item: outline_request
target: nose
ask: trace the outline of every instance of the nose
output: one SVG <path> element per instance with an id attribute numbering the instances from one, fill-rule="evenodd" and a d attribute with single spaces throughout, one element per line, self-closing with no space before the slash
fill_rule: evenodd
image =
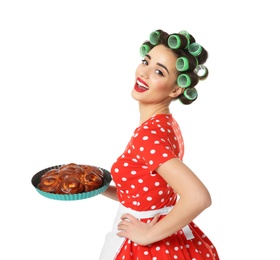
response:
<path id="1" fill-rule="evenodd" d="M 147 66 L 143 66 L 139 69 L 139 73 L 140 77 L 147 78 L 149 77 L 149 68 Z"/>

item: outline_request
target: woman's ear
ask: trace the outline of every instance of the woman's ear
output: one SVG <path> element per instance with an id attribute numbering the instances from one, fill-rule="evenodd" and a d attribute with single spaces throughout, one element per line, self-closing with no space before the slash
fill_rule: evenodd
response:
<path id="1" fill-rule="evenodd" d="M 180 87 L 176 84 L 174 87 L 174 88 L 170 94 L 171 97 L 174 98 L 175 98 L 182 94 L 184 90 L 185 89 Z"/>

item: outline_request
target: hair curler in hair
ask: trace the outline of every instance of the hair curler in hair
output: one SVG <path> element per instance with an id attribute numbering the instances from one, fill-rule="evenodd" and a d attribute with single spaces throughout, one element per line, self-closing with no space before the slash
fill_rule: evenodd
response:
<path id="1" fill-rule="evenodd" d="M 203 80 L 207 78 L 208 76 L 208 70 L 206 66 L 202 65 L 198 65 L 195 69 L 194 71 L 197 75 L 200 80 Z"/>
<path id="2" fill-rule="evenodd" d="M 188 105 L 186 104 L 190 104 L 197 99 L 198 95 L 197 90 L 194 88 L 187 88 L 179 97 L 179 99 L 182 103 Z"/>
<path id="3" fill-rule="evenodd" d="M 149 38 L 152 45 L 157 45 L 159 41 L 160 36 L 160 32 L 156 30 L 157 31 L 154 31 L 151 33 Z"/>
<path id="4" fill-rule="evenodd" d="M 189 39 L 190 38 L 190 34 L 185 30 L 182 30 L 178 33 L 181 34 Z"/>
<path id="5" fill-rule="evenodd" d="M 181 72 L 181 71 L 185 71 L 189 69 L 189 64 L 190 66 L 188 59 L 185 57 L 179 57 L 176 61 L 176 69 Z"/>
<path id="6" fill-rule="evenodd" d="M 191 84 L 191 79 L 189 75 L 185 74 L 180 74 L 177 79 L 177 85 L 182 88 L 188 88 Z"/>
<path id="7" fill-rule="evenodd" d="M 189 100 L 193 101 L 197 98 L 198 94 L 196 89 L 194 88 L 188 88 L 190 89 L 186 89 L 183 94 L 184 94 L 185 97 Z"/>
<path id="8" fill-rule="evenodd" d="M 195 57 L 199 56 L 202 52 L 202 46 L 197 43 L 193 43 L 188 46 L 188 50 L 192 56 L 193 55 Z"/>
<path id="9" fill-rule="evenodd" d="M 182 35 L 176 34 L 171 34 L 168 38 L 168 46 L 172 49 L 177 49 L 179 48 L 184 49 L 188 47 L 190 42 L 188 38 Z"/>
<path id="10" fill-rule="evenodd" d="M 146 54 L 150 51 L 151 47 L 150 48 L 149 44 L 145 43 L 140 47 L 140 54 L 142 57 L 146 56 Z"/>

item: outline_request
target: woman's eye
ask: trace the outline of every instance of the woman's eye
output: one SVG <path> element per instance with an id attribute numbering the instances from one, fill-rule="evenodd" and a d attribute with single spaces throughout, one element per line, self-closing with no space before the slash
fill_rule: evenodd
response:
<path id="1" fill-rule="evenodd" d="M 162 76 L 163 76 L 163 75 L 162 71 L 157 69 L 155 72 L 157 73 L 155 74 L 158 74 Z"/>
<path id="2" fill-rule="evenodd" d="M 148 65 L 148 62 L 144 59 L 143 58 L 142 62 L 144 65 Z"/>

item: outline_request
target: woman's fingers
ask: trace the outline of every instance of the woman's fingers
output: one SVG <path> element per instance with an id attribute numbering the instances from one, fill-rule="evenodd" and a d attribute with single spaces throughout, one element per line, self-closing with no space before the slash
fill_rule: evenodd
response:
<path id="1" fill-rule="evenodd" d="M 150 223 L 153 225 L 157 223 L 161 215 L 162 214 L 158 214 L 155 216 L 154 217 Z"/>
<path id="2" fill-rule="evenodd" d="M 139 220 L 132 215 L 127 213 L 127 214 L 122 215 L 121 220 L 121 221 L 118 225 L 119 228 L 122 225 L 126 226 L 129 224 L 126 222 L 138 222 Z M 156 224 L 158 221 L 161 215 L 162 214 L 158 214 L 154 216 L 154 217 L 149 224 L 152 225 Z"/>
<path id="3" fill-rule="evenodd" d="M 121 220 L 124 221 L 122 220 L 130 221 L 137 220 L 135 217 L 130 214 L 127 213 L 127 214 L 122 215 Z"/>

